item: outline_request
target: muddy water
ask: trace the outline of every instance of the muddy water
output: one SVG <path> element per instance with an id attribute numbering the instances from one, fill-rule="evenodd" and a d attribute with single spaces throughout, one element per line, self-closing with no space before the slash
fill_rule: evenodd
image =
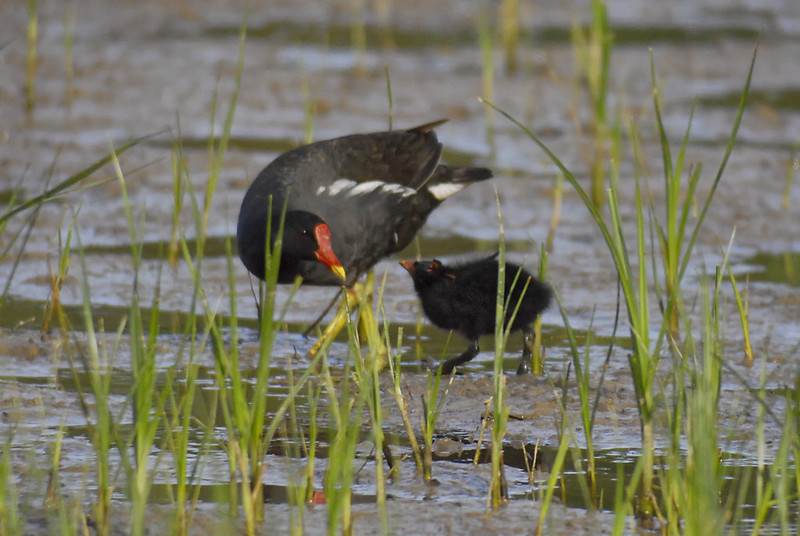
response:
<path id="1" fill-rule="evenodd" d="M 496 190 L 511 257 L 534 269 L 551 221 L 556 184 L 554 167 L 515 127 L 498 116 L 491 120 L 475 97 L 483 93 L 478 3 L 436 1 L 375 3 L 359 16 L 347 2 L 316 3 L 291 1 L 250 8 L 241 88 L 228 151 L 214 196 L 201 284 L 220 314 L 230 314 L 226 237 L 233 236 L 240 200 L 251 178 L 280 152 L 304 140 L 308 102 L 314 104 L 313 136 L 317 139 L 388 127 L 385 67 L 391 73 L 394 125 L 401 128 L 448 116 L 451 121 L 437 130 L 451 162 L 491 166 L 498 178 L 462 192 L 434 212 L 415 246 L 375 267 L 392 329 L 404 326 L 406 371 L 412 393 L 424 390 L 418 354 L 441 355 L 447 336 L 427 325 L 415 336 L 419 308 L 410 281 L 396 260 L 421 254 L 446 260 L 495 251 L 498 241 Z M 769 404 L 780 417 L 783 390 L 798 378 L 800 186 L 791 182 L 783 205 L 787 178 L 796 167 L 800 137 L 800 79 L 794 58 L 800 57 L 800 5 L 790 0 L 730 8 L 708 0 L 679 7 L 653 1 L 613 3 L 609 12 L 616 39 L 610 71 L 610 105 L 637 124 L 654 206 L 663 206 L 660 151 L 652 111 L 649 48 L 655 59 L 664 122 L 676 146 L 684 132 L 693 102 L 696 106 L 687 162 L 704 164 L 699 202 L 703 201 L 722 157 L 756 39 L 761 36 L 751 99 L 734 151 L 698 242 L 697 253 L 687 273 L 687 302 L 698 308 L 701 276 L 712 272 L 735 229 L 730 261 L 741 286 L 748 277 L 749 323 L 758 366 L 742 366 L 742 333 L 731 292 L 726 288 L 725 331 L 730 368 L 723 385 L 720 447 L 743 465 L 752 464 L 759 446 L 754 430 L 758 412 L 748 388 L 756 388 L 763 365 Z M 149 305 L 158 290 L 161 313 L 159 371 L 181 363 L 181 328 L 191 308 L 192 275 L 184 263 L 168 264 L 163 259 L 173 232 L 174 195 L 170 148 L 182 136 L 188 176 L 202 205 L 208 176 L 207 140 L 221 132 L 234 86 L 241 7 L 212 0 L 203 2 L 39 2 L 39 49 L 33 114 L 25 114 L 26 8 L 18 2 L 0 5 L 0 27 L 5 45 L 0 51 L 0 200 L 32 197 L 138 136 L 153 135 L 119 159 L 136 222 L 136 240 L 147 244 L 136 281 L 141 303 Z M 87 281 L 94 316 L 104 319 L 106 348 L 114 348 L 112 404 L 123 416 L 130 377 L 129 345 L 112 335 L 127 312 L 133 290 L 134 266 L 121 187 L 114 180 L 70 194 L 10 221 L 0 237 L 0 283 L 8 290 L 0 314 L 0 399 L 3 429 L 19 467 L 47 467 L 46 453 L 60 424 L 67 428 L 62 467 L 65 485 L 82 490 L 91 451 L 72 373 L 58 336 L 38 334 L 61 241 L 72 228 L 72 261 L 60 296 L 81 339 L 83 281 Z M 567 9 L 562 2 L 522 2 L 518 73 L 504 74 L 500 49 L 495 52 L 495 103 L 530 126 L 582 180 L 586 180 L 589 107 L 575 89 L 570 24 L 589 9 L 580 2 Z M 598 378 L 615 318 L 615 274 L 606 246 L 578 197 L 567 186 L 547 266 L 573 327 L 594 333 L 590 368 Z M 446 527 L 455 533 L 470 518 L 482 519 L 488 474 L 454 461 L 441 461 L 434 470 L 441 485 L 430 489 L 411 476 L 393 485 L 392 523 L 405 525 L 412 514 L 420 532 Z M 623 340 L 609 361 L 597 417 L 595 445 L 617 463 L 625 463 L 639 445 L 639 425 Z M 438 435 L 474 448 L 474 435 L 491 389 L 492 342 L 487 340 L 481 353 L 454 382 L 438 425 Z M 509 424 L 509 445 L 557 446 L 559 416 L 553 387 L 546 379 L 508 377 L 511 412 L 523 417 Z M 275 379 L 282 383 L 293 350 L 311 346 L 301 332 L 333 296 L 332 289 L 304 289 L 288 305 L 285 329 L 276 342 Z M 488 527 L 499 532 L 530 525 L 537 516 L 528 498 L 536 490 L 522 468 L 510 466 L 510 517 L 493 516 Z M 245 268 L 234 261 L 236 310 L 243 323 L 242 366 L 252 369 L 257 355 L 256 313 Z M 561 315 L 553 308 L 543 318 L 550 379 L 559 386 L 568 359 Z M 620 175 L 623 216 L 633 239 L 633 170 L 630 145 L 624 142 Z M 578 527 L 570 514 L 556 510 L 554 531 L 598 533 L 611 527 L 610 519 L 582 512 Z M 180 211 L 180 232 L 196 237 L 190 198 L 185 193 Z M 225 481 L 225 463 L 222 452 L 210 456 L 208 486 Z M 387 395 L 387 431 L 401 438 L 405 432 Z M 366 24 L 364 50 L 350 46 L 354 21 Z M 285 486 L 284 459 L 276 457 L 270 483 Z M 421 522 L 414 510 L 420 498 L 429 498 L 430 521 Z M 375 495 L 368 465 L 356 495 Z M 776 445 L 780 426 L 767 422 L 766 445 Z M 361 507 L 365 527 L 375 526 L 374 507 Z M 507 370 L 512 371 L 520 342 L 511 340 Z M 333 344 L 333 362 L 346 358 L 347 344 Z M 577 423 L 575 393 L 569 389 L 569 416 Z M 114 168 L 105 165 L 93 179 L 114 178 Z M 200 366 L 213 367 L 212 355 L 198 355 Z M 436 505 L 458 503 L 462 516 Z M 279 504 L 275 517 L 287 520 L 288 512 Z M 452 340 L 448 352 L 460 351 L 461 340 Z M 33 498 L 41 491 L 34 486 L 22 494 Z M 277 300 L 282 308 L 290 295 L 282 292 Z M 308 526 L 324 522 L 310 513 Z"/>

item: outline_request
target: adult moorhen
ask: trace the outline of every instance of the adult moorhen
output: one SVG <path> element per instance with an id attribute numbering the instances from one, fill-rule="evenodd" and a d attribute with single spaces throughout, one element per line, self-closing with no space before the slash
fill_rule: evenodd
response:
<path id="1" fill-rule="evenodd" d="M 277 233 L 282 207 L 286 206 L 283 240 L 278 279 L 279 283 L 291 283 L 300 275 L 304 284 L 352 286 L 358 277 L 382 258 L 404 248 L 412 239 L 434 209 L 445 199 L 471 184 L 492 177 L 491 171 L 484 168 L 452 167 L 440 163 L 442 148 L 433 129 L 445 121 L 441 120 L 406 130 L 351 135 L 318 142 L 296 148 L 281 155 L 261 171 L 249 188 L 242 203 L 237 230 L 238 253 L 246 268 L 259 278 L 265 278 L 265 245 L 271 198 L 271 229 Z"/>
<path id="2" fill-rule="evenodd" d="M 479 352 L 479 337 L 495 332 L 498 277 L 498 262 L 496 253 L 486 258 L 451 266 L 444 266 L 439 260 L 425 261 L 399 261 L 410 274 L 426 315 L 434 325 L 440 328 L 456 331 L 471 342 L 470 347 L 459 356 L 446 360 L 441 366 L 443 374 L 449 374 L 456 367 L 473 359 Z M 528 372 L 534 335 L 532 329 L 533 322 L 550 304 L 552 293 L 550 286 L 538 280 L 518 265 L 506 261 L 505 268 L 504 296 L 507 309 L 505 324 L 506 329 L 511 314 L 519 303 L 519 307 L 511 325 L 511 332 L 523 330 L 523 353 L 516 373 L 521 374 Z"/>

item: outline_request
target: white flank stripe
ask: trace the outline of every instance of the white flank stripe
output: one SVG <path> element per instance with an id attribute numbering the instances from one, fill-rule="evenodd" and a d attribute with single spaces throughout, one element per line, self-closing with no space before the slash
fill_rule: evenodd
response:
<path id="1" fill-rule="evenodd" d="M 328 186 L 322 186 L 317 189 L 317 195 L 325 195 L 332 196 L 344 195 L 348 197 L 352 197 L 369 194 L 379 190 L 384 193 L 407 197 L 417 194 L 415 190 L 396 183 L 388 183 L 381 181 L 375 180 L 358 183 L 349 179 L 344 178 L 340 178 Z"/>
<path id="2" fill-rule="evenodd" d="M 330 186 L 322 186 L 318 188 L 317 193 L 318 195 L 325 194 L 332 196 L 335 196 L 339 194 L 344 190 L 351 189 L 356 185 L 355 181 L 350 180 L 345 178 L 341 178 L 334 181 Z"/>
<path id="3" fill-rule="evenodd" d="M 467 185 L 463 183 L 441 183 L 428 187 L 428 190 L 433 194 L 435 198 L 441 201 L 453 195 L 463 189 Z"/>
<path id="4" fill-rule="evenodd" d="M 370 193 L 382 187 L 385 183 L 378 181 L 368 181 L 361 183 L 354 187 L 352 189 L 347 195 L 350 196 L 362 195 L 365 194 Z"/>
<path id="5" fill-rule="evenodd" d="M 383 183 L 381 189 L 386 192 L 404 197 L 408 197 L 417 194 L 416 190 L 394 183 Z"/>

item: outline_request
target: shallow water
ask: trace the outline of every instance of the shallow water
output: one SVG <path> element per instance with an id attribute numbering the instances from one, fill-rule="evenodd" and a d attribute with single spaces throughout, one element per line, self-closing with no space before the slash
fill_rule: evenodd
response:
<path id="1" fill-rule="evenodd" d="M 81 378 L 65 355 L 59 334 L 39 334 L 60 250 L 72 228 L 71 263 L 59 297 L 72 327 L 68 337 L 80 342 L 85 336 L 83 281 L 88 286 L 93 317 L 111 357 L 112 408 L 130 423 L 126 398 L 131 380 L 130 341 L 113 335 L 128 314 L 134 283 L 146 314 L 159 294 L 158 374 L 185 366 L 184 331 L 190 312 L 204 310 L 192 297 L 193 277 L 184 262 L 165 262 L 173 236 L 174 197 L 171 150 L 180 134 L 188 174 L 199 204 L 205 203 L 209 139 L 220 136 L 233 89 L 242 9 L 218 0 L 197 3 L 127 2 L 111 4 L 94 0 L 81 3 L 39 2 L 39 44 L 35 110 L 25 114 L 26 8 L 17 2 L 0 4 L 0 30 L 8 39 L 0 50 L 0 202 L 31 198 L 135 137 L 153 135 L 119 158 L 136 223 L 135 240 L 146 244 L 136 277 L 125 205 L 113 167 L 105 166 L 92 178 L 113 180 L 57 198 L 34 215 L 29 211 L 10 220 L 0 236 L 0 283 L 7 290 L 0 311 L 0 403 L 3 432 L 19 475 L 49 464 L 48 452 L 59 425 L 66 428 L 62 467 L 64 487 L 78 495 L 89 478 L 91 449 L 76 387 Z M 227 240 L 234 232 L 239 204 L 251 177 L 279 153 L 304 141 L 308 103 L 314 103 L 314 139 L 387 128 L 388 120 L 385 68 L 391 75 L 394 127 L 408 127 L 446 116 L 451 121 L 437 129 L 449 163 L 492 166 L 497 179 L 474 186 L 443 204 L 430 218 L 417 243 L 375 268 L 392 334 L 404 327 L 404 369 L 412 391 L 423 392 L 420 358 L 461 351 L 464 342 L 426 325 L 416 336 L 419 306 L 409 278 L 396 261 L 417 256 L 457 259 L 495 252 L 498 244 L 497 193 L 510 257 L 534 270 L 552 219 L 556 169 L 520 131 L 495 113 L 492 121 L 475 97 L 483 92 L 477 2 L 389 3 L 388 16 L 372 5 L 359 17 L 346 2 L 314 3 L 294 0 L 250 8 L 243 77 L 229 147 L 213 199 L 201 283 L 214 310 L 230 317 Z M 791 0 L 726 7 L 706 0 L 689 5 L 652 2 L 615 2 L 608 6 L 615 38 L 610 79 L 609 105 L 636 124 L 655 209 L 664 205 L 660 150 L 652 110 L 649 48 L 654 56 L 665 128 L 676 148 L 695 104 L 687 162 L 705 165 L 698 194 L 702 203 L 722 156 L 755 43 L 761 35 L 751 97 L 733 154 L 698 241 L 686 281 L 687 303 L 699 311 L 700 280 L 714 271 L 735 229 L 730 261 L 740 287 L 747 285 L 750 333 L 757 364 L 743 365 L 742 333 L 732 291 L 725 285 L 724 325 L 729 369 L 722 388 L 720 447 L 734 466 L 752 465 L 760 446 L 772 457 L 782 426 L 768 419 L 761 444 L 756 436 L 757 404 L 748 390 L 758 388 L 763 367 L 769 405 L 779 418 L 786 389 L 795 387 L 800 349 L 799 187 L 795 176 L 783 207 L 787 175 L 796 169 L 800 127 L 800 76 L 791 59 L 800 57 L 800 4 Z M 507 75 L 497 46 L 494 103 L 527 123 L 586 185 L 589 103 L 574 92 L 571 22 L 588 11 L 588 3 L 523 2 L 518 73 Z M 616 313 L 616 278 L 607 247 L 577 195 L 567 185 L 547 267 L 572 326 L 595 340 L 589 348 L 593 378 L 599 378 Z M 488 471 L 442 460 L 433 469 L 440 486 L 424 487 L 409 466 L 394 491 L 392 522 L 405 524 L 412 514 L 420 531 L 445 526 L 455 532 L 462 521 L 438 505 L 459 502 L 468 516 L 482 517 Z M 640 443 L 638 418 L 623 338 L 610 358 L 597 417 L 595 446 L 613 463 L 628 463 Z M 438 437 L 462 440 L 470 449 L 491 387 L 492 341 L 487 339 L 480 354 L 454 382 L 437 427 Z M 553 388 L 546 379 L 508 377 L 510 412 L 528 417 L 509 422 L 508 443 L 557 447 L 560 417 Z M 299 356 L 314 342 L 301 334 L 336 293 L 331 289 L 302 289 L 293 301 L 284 288 L 276 299 L 286 325 L 275 341 L 275 406 L 285 391 L 289 361 L 299 374 L 309 363 Z M 252 375 L 258 353 L 256 310 L 246 270 L 234 259 L 233 271 L 243 373 Z M 553 306 L 543 317 L 548 375 L 558 387 L 570 358 L 560 312 Z M 528 485 L 525 470 L 509 465 L 509 481 L 518 480 L 505 521 L 491 516 L 497 532 L 530 525 L 532 513 L 518 512 L 541 487 Z M 635 237 L 631 144 L 623 142 L 620 195 L 629 242 Z M 553 529 L 564 533 L 610 531 L 611 519 L 579 509 L 583 523 Z M 214 450 L 203 484 L 211 487 L 227 481 L 224 454 Z M 191 198 L 184 192 L 179 228 L 196 247 Z M 277 490 L 286 485 L 285 458 L 275 451 L 268 477 Z M 405 435 L 391 397 L 386 395 L 386 430 L 399 438 Z M 374 497 L 374 472 L 367 464 L 357 496 Z M 343 366 L 349 348 L 342 338 L 331 347 L 332 364 Z M 366 23 L 364 51 L 350 45 L 358 21 Z M 505 370 L 513 372 L 520 346 L 512 336 Z M 426 497 L 432 521 L 420 521 L 413 507 Z M 213 355 L 207 349 L 196 356 L 197 364 L 213 371 Z M 67 77 L 66 37 L 70 35 L 74 78 Z M 550 513 L 561 523 L 573 523 L 574 511 Z M 216 388 L 208 372 L 201 380 L 207 398 Z M 568 416 L 577 420 L 575 392 L 570 390 Z M 18 476 L 23 495 L 36 497 L 35 483 L 29 490 Z M 566 500 L 570 506 L 585 507 L 581 497 Z M 309 513 L 309 527 L 322 522 Z"/>

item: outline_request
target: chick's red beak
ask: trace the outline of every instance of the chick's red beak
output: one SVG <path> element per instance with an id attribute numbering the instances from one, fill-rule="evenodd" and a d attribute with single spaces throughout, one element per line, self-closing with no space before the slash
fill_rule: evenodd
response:
<path id="1" fill-rule="evenodd" d="M 315 253 L 317 260 L 328 268 L 341 279 L 345 281 L 346 277 L 344 268 L 332 250 L 329 227 L 323 223 L 319 223 L 314 230 L 315 236 L 319 247 Z"/>

